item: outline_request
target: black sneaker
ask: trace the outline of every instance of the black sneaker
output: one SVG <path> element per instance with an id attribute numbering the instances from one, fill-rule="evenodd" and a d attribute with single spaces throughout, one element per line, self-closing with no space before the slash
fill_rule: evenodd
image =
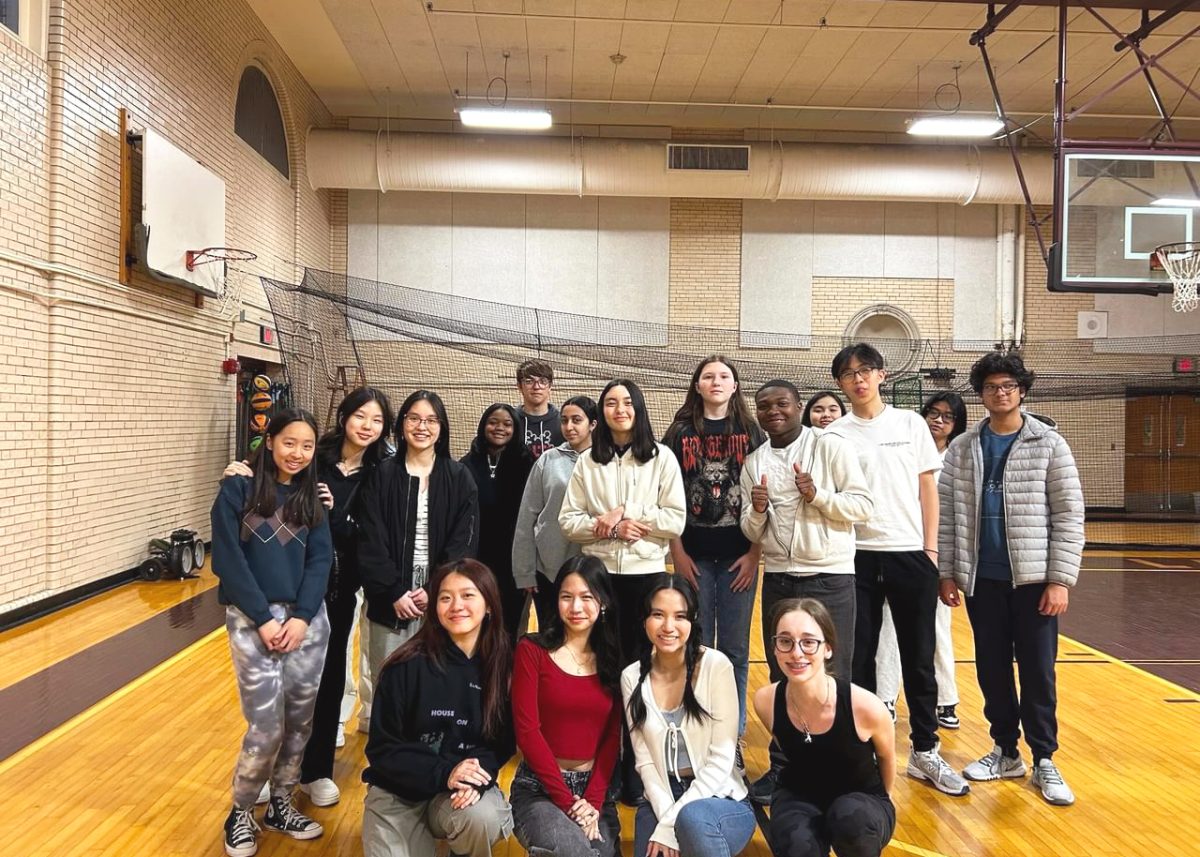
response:
<path id="1" fill-rule="evenodd" d="M 897 721 L 896 700 L 884 701 L 884 704 L 894 725 Z"/>
<path id="2" fill-rule="evenodd" d="M 291 795 L 272 795 L 263 822 L 264 828 L 282 833 L 298 840 L 305 840 L 317 838 L 323 834 L 323 826 L 294 808 Z"/>
<path id="3" fill-rule="evenodd" d="M 772 768 L 752 784 L 749 789 L 749 796 L 752 802 L 762 806 L 770 806 L 777 783 L 780 769 Z"/>
<path id="4" fill-rule="evenodd" d="M 735 746 L 735 773 L 744 779 L 746 774 L 743 750 L 743 742 L 739 739 Z"/>
<path id="5" fill-rule="evenodd" d="M 937 721 L 941 727 L 948 729 L 959 729 L 961 724 L 959 719 L 956 714 L 956 705 L 948 705 L 946 706 L 938 706 L 936 712 Z"/>
<path id="6" fill-rule="evenodd" d="M 254 817 L 252 809 L 240 810 L 234 806 L 227 818 L 224 827 L 224 846 L 226 854 L 230 857 L 251 857 L 257 853 L 257 833 L 260 829 Z"/>

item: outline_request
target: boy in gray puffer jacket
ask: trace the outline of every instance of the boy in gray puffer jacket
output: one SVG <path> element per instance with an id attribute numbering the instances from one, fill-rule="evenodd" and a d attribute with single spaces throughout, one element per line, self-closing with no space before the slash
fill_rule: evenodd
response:
<path id="1" fill-rule="evenodd" d="M 939 564 L 942 601 L 953 607 L 959 603 L 959 590 L 963 591 L 975 641 L 977 673 L 995 748 L 962 771 L 965 778 L 977 781 L 1024 777 L 1027 769 L 1016 748 L 1022 724 L 1034 759 L 1033 782 L 1051 805 L 1070 805 L 1075 799 L 1052 760 L 1057 744 L 1055 660 L 1057 655 L 1058 617 L 1067 610 L 1070 589 L 1077 580 L 1084 543 L 1084 501 L 1072 450 L 1050 420 L 1021 411 L 1021 404 L 1035 378 L 1017 354 L 992 353 L 978 360 L 969 374 L 972 388 L 981 395 L 988 417 L 953 441 L 947 451 L 939 482 Z M 1014 653 L 1020 675 L 1020 702 L 1012 670 Z"/>

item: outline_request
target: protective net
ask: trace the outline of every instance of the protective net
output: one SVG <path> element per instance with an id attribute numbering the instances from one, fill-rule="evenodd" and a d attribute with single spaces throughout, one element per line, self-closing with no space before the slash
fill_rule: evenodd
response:
<path id="1" fill-rule="evenodd" d="M 644 389 L 656 435 L 661 435 L 681 401 L 697 363 L 711 353 L 723 353 L 736 362 L 746 394 L 771 378 L 789 378 L 805 395 L 832 387 L 831 358 L 847 343 L 842 337 L 781 334 L 588 316 L 452 296 L 308 268 L 298 285 L 264 278 L 294 402 L 313 411 L 326 424 L 344 393 L 363 382 L 378 386 L 398 403 L 415 388 L 433 389 L 443 397 L 450 414 L 452 451 L 464 454 L 483 410 L 496 400 L 519 404 L 514 370 L 521 361 L 537 356 L 554 366 L 553 402 L 581 393 L 596 397 L 609 379 L 628 376 Z M 1200 354 L 1200 335 L 1128 339 L 1025 341 L 1019 351 L 1038 378 L 1026 402 L 1028 409 L 1053 419 L 1071 444 L 1081 470 L 1091 523 L 1114 517 L 1175 522 L 1176 535 L 1157 526 L 1153 544 L 1189 543 L 1200 540 L 1200 434 L 1200 375 L 1175 373 L 1172 356 Z M 935 391 L 954 390 L 965 396 L 972 421 L 982 416 L 982 406 L 968 385 L 969 368 L 980 355 L 1003 345 L 988 341 L 881 339 L 872 342 L 884 355 L 890 370 L 884 396 L 897 407 L 916 408 Z M 1129 542 L 1138 539 L 1114 538 L 1102 541 Z"/>

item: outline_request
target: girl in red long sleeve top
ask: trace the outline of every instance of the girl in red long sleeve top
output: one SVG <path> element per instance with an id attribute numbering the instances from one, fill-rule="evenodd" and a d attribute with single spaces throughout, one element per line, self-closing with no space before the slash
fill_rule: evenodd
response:
<path id="1" fill-rule="evenodd" d="M 513 715 L 517 746 L 525 757 L 515 776 L 510 794 L 516 837 L 529 852 L 545 849 L 557 855 L 619 855 L 620 833 L 616 809 L 608 791 L 620 744 L 619 650 L 613 593 L 602 561 L 584 555 L 568 560 L 558 572 L 556 612 L 540 635 L 523 638 L 516 649 L 512 687 Z"/>

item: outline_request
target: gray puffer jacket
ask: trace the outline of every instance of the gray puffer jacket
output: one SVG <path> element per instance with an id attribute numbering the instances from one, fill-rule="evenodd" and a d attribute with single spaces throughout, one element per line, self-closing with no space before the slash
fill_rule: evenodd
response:
<path id="1" fill-rule="evenodd" d="M 1006 540 L 1015 585 L 1050 582 L 1073 586 L 1077 580 L 1084 543 L 1084 500 L 1077 470 L 1071 450 L 1050 419 L 1025 412 L 1024 423 L 1008 455 L 1003 475 Z M 939 480 L 939 565 L 941 578 L 953 578 L 968 596 L 973 595 L 978 559 L 978 533 L 982 488 L 983 461 L 980 435 L 987 418 L 969 429 L 949 445 Z"/>

